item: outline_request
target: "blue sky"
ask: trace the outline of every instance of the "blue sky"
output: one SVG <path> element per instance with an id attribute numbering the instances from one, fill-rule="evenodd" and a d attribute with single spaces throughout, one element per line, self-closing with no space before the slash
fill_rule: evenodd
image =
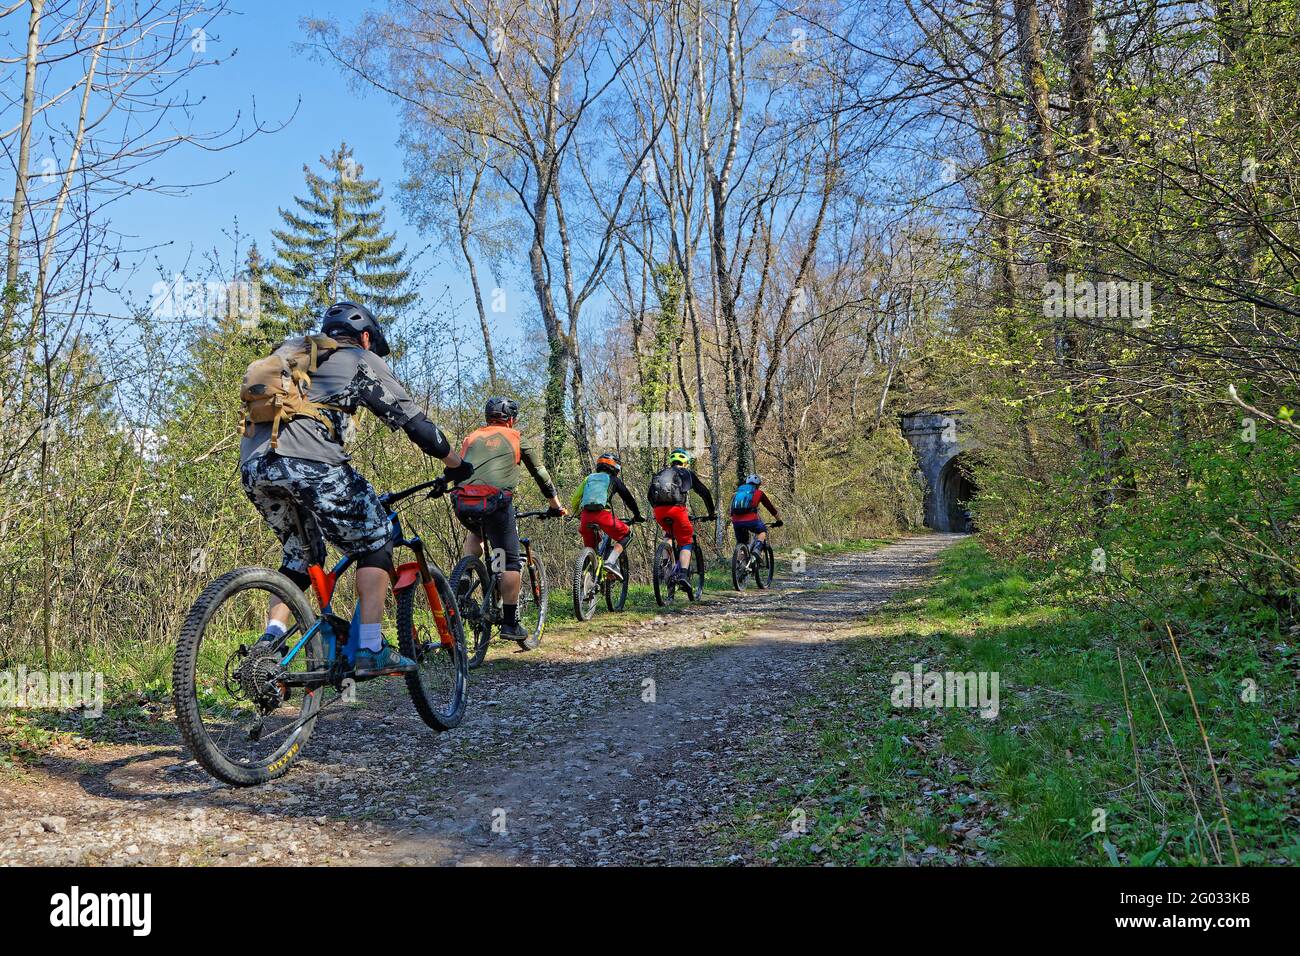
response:
<path id="1" fill-rule="evenodd" d="M 208 36 L 208 54 L 226 62 L 199 72 L 189 86 L 194 98 L 205 98 L 194 119 L 196 130 L 221 130 L 237 119 L 241 130 L 253 128 L 254 107 L 258 121 L 273 128 L 289 121 L 282 131 L 258 135 L 233 149 L 212 153 L 184 146 L 170 152 L 149 167 L 149 174 L 166 183 L 221 180 L 192 189 L 182 198 L 140 192 L 113 210 L 114 227 L 134 239 L 129 245 L 152 245 L 171 240 L 171 245 L 152 253 L 130 285 L 131 294 L 145 302 L 158 275 L 154 257 L 169 274 L 182 270 L 185 261 L 215 247 L 225 260 L 231 255 L 231 244 L 223 235 L 238 217 L 240 232 L 257 241 L 265 253 L 270 251 L 270 229 L 281 224 L 276 210 L 304 191 L 302 168 L 345 140 L 352 146 L 367 178 L 379 178 L 384 189 L 388 225 L 413 254 L 433 242 L 406 224 L 395 198 L 402 173 L 402 155 L 396 144 L 399 132 L 396 106 L 377 93 L 358 94 L 338 72 L 293 48 L 304 38 L 298 22 L 303 17 L 328 17 L 350 24 L 366 6 L 341 0 L 286 0 L 258 3 L 235 0 L 233 11 Z M 477 335 L 477 324 L 457 251 L 434 248 L 420 262 L 433 267 L 423 291 L 429 303 L 449 293 L 461 326 Z M 494 317 L 495 330 L 514 339 L 521 330 L 518 309 Z M 511 306 L 529 302 L 514 277 L 502 277 Z M 493 282 L 484 264 L 480 274 L 490 293 Z"/>

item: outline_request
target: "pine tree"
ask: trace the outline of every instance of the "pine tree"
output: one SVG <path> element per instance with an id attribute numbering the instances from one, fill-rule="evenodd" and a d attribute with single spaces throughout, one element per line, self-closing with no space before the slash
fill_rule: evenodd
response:
<path id="1" fill-rule="evenodd" d="M 304 164 L 308 196 L 294 198 L 295 208 L 278 210 L 286 227 L 273 231 L 273 259 L 262 274 L 261 305 L 270 326 L 283 322 L 285 332 L 301 332 L 311 328 L 324 308 L 338 300 L 353 300 L 368 307 L 383 323 L 419 297 L 409 287 L 410 271 L 401 267 L 407 250 L 395 247 L 395 234 L 385 233 L 382 194 L 378 179 L 365 180 L 349 146 L 343 142 L 337 150 L 319 159 L 324 169 L 320 175 Z"/>

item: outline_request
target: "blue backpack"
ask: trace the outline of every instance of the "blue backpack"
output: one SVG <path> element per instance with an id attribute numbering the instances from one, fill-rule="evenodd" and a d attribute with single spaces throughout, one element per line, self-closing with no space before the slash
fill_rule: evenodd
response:
<path id="1" fill-rule="evenodd" d="M 755 510 L 754 497 L 758 486 L 750 483 L 743 483 L 738 488 L 733 497 L 730 510 L 732 514 L 745 513 Z"/>

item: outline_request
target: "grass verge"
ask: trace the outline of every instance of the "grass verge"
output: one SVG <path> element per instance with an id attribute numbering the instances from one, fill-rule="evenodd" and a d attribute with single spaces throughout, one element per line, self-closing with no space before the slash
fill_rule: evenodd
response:
<path id="1" fill-rule="evenodd" d="M 756 741 L 738 785 L 748 794 L 721 836 L 741 856 L 778 864 L 892 864 L 1143 865 L 1300 863 L 1295 630 L 1270 612 L 1196 594 L 1155 621 L 1139 610 L 1113 608 L 1078 611 L 1065 582 L 993 566 L 976 541 L 966 540 L 946 553 L 939 578 L 921 594 L 902 598 L 868 623 L 815 693 L 790 712 L 782 726 Z M 963 707 L 914 708 L 894 706 L 895 674 L 911 675 L 916 664 L 925 672 L 996 672 L 999 679 L 996 718 Z M 1164 627 L 1169 620 L 1200 712 L 1198 721 Z M 1233 832 L 1228 831 L 1199 726 L 1203 721 Z"/>

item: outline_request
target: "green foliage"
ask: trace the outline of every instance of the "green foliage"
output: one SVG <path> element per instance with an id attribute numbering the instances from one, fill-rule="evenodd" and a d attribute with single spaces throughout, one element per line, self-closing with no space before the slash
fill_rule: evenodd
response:
<path id="1" fill-rule="evenodd" d="M 641 371 L 641 411 L 647 414 L 666 409 L 673 378 L 672 359 L 675 342 L 680 333 L 682 300 L 684 292 L 684 283 L 679 270 L 671 263 L 657 265 L 652 275 L 659 304 L 649 353 L 643 359 Z"/>
<path id="2" fill-rule="evenodd" d="M 406 250 L 394 247 L 395 235 L 385 232 L 379 180 L 362 178 L 363 168 L 355 159 L 351 148 L 345 143 L 321 160 L 324 176 L 303 165 L 308 195 L 294 198 L 295 208 L 279 209 L 285 227 L 272 231 L 274 260 L 264 274 L 261 292 L 263 309 L 279 322 L 276 330 L 282 335 L 306 331 L 324 308 L 338 300 L 352 300 L 366 305 L 384 322 L 418 298 L 409 288 L 410 272 L 402 266 Z"/>
<path id="3" fill-rule="evenodd" d="M 783 494 L 778 485 L 771 490 L 784 514 L 791 519 L 790 535 L 796 540 L 837 541 L 859 537 L 878 537 L 902 528 L 920 528 L 924 492 L 917 476 L 913 451 L 896 427 L 884 427 L 865 435 L 847 434 L 842 446 L 811 450 L 800 458 L 794 494 Z"/>

